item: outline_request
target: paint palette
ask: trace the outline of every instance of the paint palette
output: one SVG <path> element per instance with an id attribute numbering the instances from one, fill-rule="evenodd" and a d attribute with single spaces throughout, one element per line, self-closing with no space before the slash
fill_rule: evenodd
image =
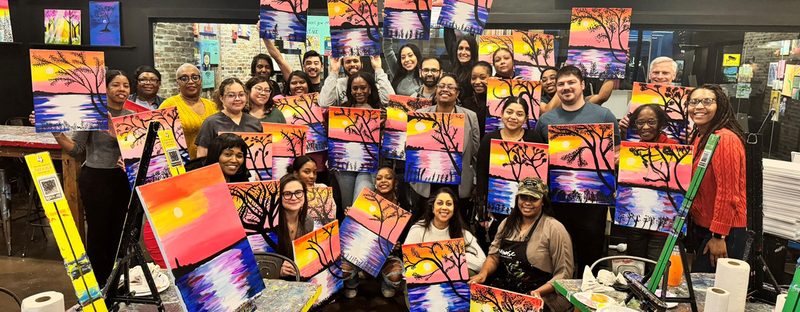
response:
<path id="1" fill-rule="evenodd" d="M 576 299 L 585 306 L 595 309 L 601 308 L 607 306 L 613 306 L 617 305 L 616 300 L 606 295 L 596 293 L 588 292 L 575 293 L 572 297 Z"/>

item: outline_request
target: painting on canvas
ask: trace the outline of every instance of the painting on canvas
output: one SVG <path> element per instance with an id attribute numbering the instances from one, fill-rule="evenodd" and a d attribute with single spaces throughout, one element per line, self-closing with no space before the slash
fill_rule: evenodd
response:
<path id="1" fill-rule="evenodd" d="M 655 143 L 633 142 L 621 142 L 619 173 L 615 219 L 615 224 L 624 226 L 669 233 L 673 226 L 673 222 L 681 205 L 692 178 L 693 147 L 688 145 L 678 145 Z"/>
<path id="2" fill-rule="evenodd" d="M 321 292 L 312 307 L 317 307 L 326 304 L 333 295 L 343 287 L 340 257 L 341 253 L 338 221 L 334 220 L 318 229 L 294 240 L 293 247 L 295 261 L 298 266 L 301 279 L 321 286 Z"/>
<path id="3" fill-rule="evenodd" d="M 44 9 L 44 22 L 45 30 L 44 39 L 46 44 L 58 44 L 81 45 L 81 10 L 68 10 Z"/>
<path id="4" fill-rule="evenodd" d="M 486 100 L 487 110 L 487 117 L 485 129 L 486 133 L 503 128 L 504 125 L 502 121 L 503 107 L 507 102 L 510 96 L 515 96 L 520 98 L 521 104 L 528 106 L 528 123 L 522 126 L 528 129 L 534 129 L 539 116 L 541 93 L 541 85 L 539 81 L 516 80 L 502 79 L 492 77 L 488 79 L 487 86 L 487 96 Z"/>
<path id="5" fill-rule="evenodd" d="M 439 17 L 441 13 L 443 2 L 443 0 L 432 0 L 431 7 L 431 29 L 435 29 L 442 28 L 438 23 Z"/>
<path id="6" fill-rule="evenodd" d="M 567 125 L 549 126 L 548 135 L 549 135 L 550 169 L 549 175 L 551 192 L 551 199 L 556 202 L 603 204 L 611 205 L 615 203 L 614 150 L 614 124 L 579 124 Z"/>
<path id="7" fill-rule="evenodd" d="M 318 101 L 319 93 L 308 93 L 302 95 L 285 97 L 278 99 L 274 99 L 275 107 L 282 112 L 288 124 L 299 125 L 304 125 L 309 127 L 309 132 L 307 133 L 306 148 L 306 153 L 310 153 L 324 151 L 328 150 L 327 134 L 325 116 L 327 109 L 319 106 Z"/>
<path id="8" fill-rule="evenodd" d="M 257 252 L 275 252 L 277 249 L 277 235 L 275 231 L 279 221 L 278 216 L 279 211 L 277 205 L 279 198 L 278 194 L 279 190 L 279 181 L 261 181 L 257 182 L 228 183 L 228 188 L 236 208 L 239 214 L 240 220 L 247 234 L 247 238 L 253 250 Z"/>
<path id="9" fill-rule="evenodd" d="M 384 30 L 383 34 L 385 38 L 424 40 L 428 40 L 430 36 L 430 27 L 431 19 L 430 0 L 386 0 L 384 3 Z"/>
<path id="10" fill-rule="evenodd" d="M 694 88 L 676 86 L 648 84 L 635 82 L 631 99 L 630 114 L 641 105 L 650 104 L 658 104 L 667 114 L 670 119 L 665 132 L 669 138 L 685 143 L 687 138 L 689 121 L 689 117 L 685 104 L 688 99 L 688 93 Z M 638 141 L 641 139 L 636 132 L 636 127 L 631 122 L 631 127 L 628 128 L 627 141 Z"/>
<path id="11" fill-rule="evenodd" d="M 379 166 L 380 140 L 380 119 L 381 111 L 374 109 L 362 109 L 339 107 L 330 107 L 329 112 L 329 166 L 341 171 L 362 172 L 377 172 Z"/>
<path id="12" fill-rule="evenodd" d="M 307 189 L 308 213 L 307 218 L 313 220 L 315 230 L 335 220 L 336 218 L 336 205 L 334 201 L 332 187 L 311 187 Z"/>
<path id="13" fill-rule="evenodd" d="M 308 126 L 284 124 L 266 123 L 262 123 L 263 132 L 272 134 L 273 164 L 272 176 L 278 179 L 288 173 L 287 169 L 292 163 L 295 158 L 299 156 L 305 155 L 305 143 L 308 130 Z"/>
<path id="14" fill-rule="evenodd" d="M 506 49 L 513 52 L 514 37 L 509 35 L 482 35 L 477 37 L 479 46 L 478 55 L 478 61 L 484 61 L 490 64 L 493 64 L 493 54 L 498 50 L 502 48 Z"/>
<path id="15" fill-rule="evenodd" d="M 397 95 L 390 95 L 387 110 L 386 122 L 384 127 L 383 138 L 381 148 L 381 156 L 390 159 L 405 160 L 405 147 L 407 135 L 406 131 L 408 119 L 407 113 L 415 111 L 419 109 L 431 106 L 434 100 Z"/>
<path id="16" fill-rule="evenodd" d="M 106 2 L 99 2 L 89 1 L 90 29 L 90 39 L 91 45 L 104 45 L 117 46 L 121 45 L 120 28 L 120 4 L 118 1 Z"/>
<path id="17" fill-rule="evenodd" d="M 36 122 L 36 132 L 57 132 L 91 130 L 107 130 L 109 126 L 108 111 L 106 100 L 104 52 L 46 50 L 30 50 L 31 71 L 34 106 Z"/>
<path id="18" fill-rule="evenodd" d="M 605 78 L 620 79 L 624 77 L 628 59 L 631 8 L 573 8 L 572 11 L 567 64 L 576 66 L 582 71 L 585 78 Z"/>
<path id="19" fill-rule="evenodd" d="M 13 34 L 12 30 L 10 14 L 10 10 L 8 0 L 0 0 L 0 42 L 13 42 Z"/>
<path id="20" fill-rule="evenodd" d="M 489 190 L 487 202 L 487 207 L 490 212 L 499 214 L 508 215 L 515 205 L 516 191 L 518 187 L 518 182 L 527 177 L 536 177 L 548 182 L 549 146 L 545 144 L 491 140 L 489 163 Z"/>
<path id="21" fill-rule="evenodd" d="M 466 255 L 466 251 L 463 238 L 458 239 L 411 244 L 402 246 L 405 277 L 408 284 L 408 295 L 411 311 L 469 311 L 470 303 L 469 286 L 465 283 L 469 278 Z"/>
<path id="22" fill-rule="evenodd" d="M 520 77 L 525 80 L 534 81 L 540 81 L 544 68 L 554 66 L 556 53 L 554 42 L 554 36 L 552 35 L 529 31 L 515 31 L 513 37 L 513 47 L 515 70 L 515 76 Z"/>
<path id="23" fill-rule="evenodd" d="M 306 38 L 307 20 L 307 14 L 309 1 L 303 0 L 260 0 L 260 27 L 259 32 L 260 38 L 283 40 L 298 42 L 305 42 Z"/>
<path id="24" fill-rule="evenodd" d="M 276 180 L 280 178 L 272 175 L 273 165 L 272 133 L 233 133 L 244 140 L 248 147 L 248 152 L 245 153 L 245 165 L 250 174 L 251 178 L 263 181 L 272 180 Z"/>
<path id="25" fill-rule="evenodd" d="M 161 252 L 164 256 L 170 276 L 177 286 L 179 300 L 184 309 L 191 311 L 232 311 L 249 301 L 265 289 L 256 261 L 231 197 L 223 174 L 218 165 L 212 165 L 167 179 L 136 187 Z"/>
<path id="26" fill-rule="evenodd" d="M 479 35 L 483 33 L 488 17 L 489 11 L 492 5 L 493 0 L 443 0 L 442 9 L 437 24 L 442 27 L 453 28 L 461 31 Z"/>
<path id="27" fill-rule="evenodd" d="M 479 284 L 470 284 L 471 302 L 471 311 L 513 312 L 525 311 L 528 312 L 538 312 L 543 311 L 544 303 L 543 299 L 504 290 Z"/>
<path id="28" fill-rule="evenodd" d="M 432 113 L 413 112 L 408 114 L 406 153 L 406 182 L 435 183 L 459 185 L 461 181 L 462 165 L 462 159 L 464 150 L 465 130 L 465 114 Z"/>
<path id="29" fill-rule="evenodd" d="M 328 0 L 328 15 L 330 19 L 330 29 L 332 44 L 332 57 L 359 56 L 371 56 L 380 54 L 380 31 L 377 0 Z"/>

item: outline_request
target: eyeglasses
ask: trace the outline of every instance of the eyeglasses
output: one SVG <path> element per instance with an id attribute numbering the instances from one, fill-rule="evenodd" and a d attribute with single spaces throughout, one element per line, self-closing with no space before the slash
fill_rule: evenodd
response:
<path id="1" fill-rule="evenodd" d="M 433 74 L 437 74 L 441 71 L 438 69 L 421 69 L 421 72 L 424 74 L 429 74 L 427 73 Z"/>
<path id="2" fill-rule="evenodd" d="M 651 119 L 647 120 L 638 120 L 635 122 L 636 126 L 641 127 L 643 127 L 645 124 L 651 126 L 649 127 L 653 127 L 657 126 L 658 122 L 658 120 L 654 119 Z"/>
<path id="3" fill-rule="evenodd" d="M 230 101 L 231 100 L 235 100 L 236 98 L 240 98 L 244 99 L 246 98 L 246 94 L 245 93 L 233 94 L 235 93 L 230 93 L 225 95 L 226 99 Z"/>
<path id="4" fill-rule="evenodd" d="M 453 85 L 439 84 L 438 83 L 437 88 L 445 90 L 449 90 L 453 91 L 457 90 L 457 86 Z"/>
<path id="5" fill-rule="evenodd" d="M 191 81 L 195 82 L 199 82 L 201 80 L 201 76 L 199 75 L 191 75 L 191 77 L 189 76 L 183 76 L 178 78 L 178 80 L 184 83 L 187 83 L 191 78 Z"/>
<path id="6" fill-rule="evenodd" d="M 268 88 L 264 88 L 256 86 L 251 89 L 256 93 L 266 93 L 268 94 L 272 91 Z"/>
<path id="7" fill-rule="evenodd" d="M 716 102 L 717 101 L 713 98 L 706 98 L 702 99 L 693 99 L 688 102 L 688 106 L 691 107 L 695 107 L 702 102 L 703 106 L 708 106 Z"/>
<path id="8" fill-rule="evenodd" d="M 154 84 L 158 83 L 161 81 L 158 79 L 138 79 L 138 82 L 141 84 L 149 83 Z"/>
<path id="9" fill-rule="evenodd" d="M 285 200 L 290 200 L 294 197 L 298 199 L 302 199 L 305 195 L 305 193 L 301 190 L 297 190 L 299 191 L 291 192 L 283 192 L 282 194 L 282 198 Z"/>

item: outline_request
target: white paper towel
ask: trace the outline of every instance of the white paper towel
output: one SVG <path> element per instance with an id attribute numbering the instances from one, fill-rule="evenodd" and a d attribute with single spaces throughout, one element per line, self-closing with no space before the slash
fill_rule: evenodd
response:
<path id="1" fill-rule="evenodd" d="M 774 312 L 782 312 L 788 295 L 786 294 L 782 294 L 777 296 L 775 310 L 774 308 Z"/>
<path id="2" fill-rule="evenodd" d="M 22 301 L 21 310 L 23 312 L 65 312 L 64 296 L 61 293 L 53 291 L 47 291 L 27 297 Z"/>
<path id="3" fill-rule="evenodd" d="M 715 282 L 714 287 L 722 288 L 730 293 L 727 312 L 743 312 L 745 308 L 745 304 L 749 280 L 750 267 L 748 263 L 740 260 L 729 258 L 721 258 L 717 260 L 716 269 Z"/>
<path id="4" fill-rule="evenodd" d="M 724 289 L 715 287 L 709 287 L 706 292 L 705 311 L 718 311 L 723 312 L 728 311 L 730 293 Z"/>

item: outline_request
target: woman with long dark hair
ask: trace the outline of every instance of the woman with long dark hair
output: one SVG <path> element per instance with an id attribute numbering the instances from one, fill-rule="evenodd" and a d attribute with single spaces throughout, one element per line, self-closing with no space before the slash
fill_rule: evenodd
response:
<path id="1" fill-rule="evenodd" d="M 414 44 L 408 43 L 400 47 L 400 53 L 399 62 L 397 57 L 391 49 L 389 53 L 386 53 L 387 62 L 393 73 L 392 84 L 396 94 L 409 96 L 416 92 L 422 84 L 420 76 L 420 70 L 422 58 L 422 54 L 419 48 Z"/>
<path id="2" fill-rule="evenodd" d="M 473 67 L 478 60 L 478 43 L 474 36 L 468 35 L 461 37 L 456 40 L 454 30 L 446 27 L 444 31 L 446 48 L 451 58 L 452 72 L 456 75 L 459 86 L 462 91 L 459 100 L 463 100 L 472 95 L 472 91 L 470 87 L 470 78 Z"/>
<path id="3" fill-rule="evenodd" d="M 710 135 L 715 134 L 720 137 L 705 176 L 698 190 L 690 211 L 694 225 L 692 229 L 692 240 L 696 256 L 692 269 L 693 272 L 713 272 L 718 258 L 743 259 L 747 234 L 745 154 L 743 130 L 737 121 L 728 97 L 720 86 L 713 84 L 706 84 L 688 92 L 687 110 L 695 126 L 689 137 L 689 141 L 694 147 L 695 155 L 693 163 L 693 170 L 697 170 L 701 155 L 707 144 Z"/>
<path id="4" fill-rule="evenodd" d="M 474 66 L 470 78 L 470 87 L 472 90 L 472 95 L 465 98 L 462 104 L 463 107 L 471 110 L 476 113 L 480 127 L 479 126 L 479 131 L 481 138 L 484 136 L 487 110 L 486 102 L 488 86 L 488 78 L 492 76 L 492 66 L 488 63 L 484 61 L 477 61 Z"/>
<path id="5" fill-rule="evenodd" d="M 278 202 L 279 220 L 276 232 L 278 239 L 278 246 L 277 253 L 287 257 L 291 259 L 295 259 L 293 251 L 293 241 L 298 238 L 314 230 L 313 220 L 307 219 L 308 209 L 308 202 L 306 197 L 307 191 L 307 187 L 300 178 L 293 174 L 288 174 L 280 179 L 279 193 L 280 199 Z M 280 277 L 294 276 L 296 272 L 291 264 L 284 262 L 281 269 Z"/>

